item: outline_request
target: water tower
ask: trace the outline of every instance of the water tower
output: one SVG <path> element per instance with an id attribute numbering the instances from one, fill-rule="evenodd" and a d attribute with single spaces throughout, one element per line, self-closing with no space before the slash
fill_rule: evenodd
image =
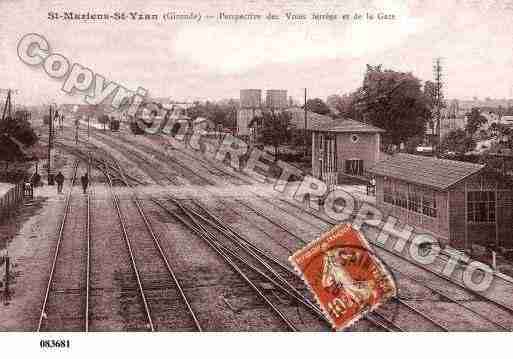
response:
<path id="1" fill-rule="evenodd" d="M 244 89 L 240 91 L 240 107 L 237 113 L 237 134 L 240 136 L 250 136 L 250 130 L 249 125 L 253 118 L 261 113 L 262 99 L 262 90 L 258 89 Z"/>

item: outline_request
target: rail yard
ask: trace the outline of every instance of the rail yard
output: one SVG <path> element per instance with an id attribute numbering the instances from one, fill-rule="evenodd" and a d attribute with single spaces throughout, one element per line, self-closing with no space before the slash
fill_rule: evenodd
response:
<path id="1" fill-rule="evenodd" d="M 73 127 L 64 126 L 57 134 L 55 146 L 65 160 L 61 170 L 66 179 L 63 194 L 56 194 L 53 187 L 36 188 L 35 197 L 42 199 L 40 207 L 26 220 L 8 248 L 15 271 L 15 279 L 7 305 L 2 307 L 0 329 L 11 331 L 327 331 L 332 330 L 310 292 L 288 261 L 289 256 L 336 224 L 331 218 L 286 197 L 246 175 L 191 149 L 170 146 L 163 135 L 136 136 L 124 128 L 117 132 L 95 129 L 75 140 Z M 466 287 L 460 278 L 466 264 L 460 263 L 456 269 L 460 276 L 446 276 L 435 269 L 444 266 L 444 257 L 427 267 L 414 261 L 406 251 L 400 254 L 374 240 L 376 235 L 372 228 L 363 228 L 374 250 L 394 276 L 398 289 L 398 296 L 359 321 L 348 331 L 511 331 L 513 327 L 513 284 L 505 277 L 496 276 L 489 291 L 477 292 Z M 78 176 L 89 172 L 90 186 L 84 194 L 78 183 Z"/>

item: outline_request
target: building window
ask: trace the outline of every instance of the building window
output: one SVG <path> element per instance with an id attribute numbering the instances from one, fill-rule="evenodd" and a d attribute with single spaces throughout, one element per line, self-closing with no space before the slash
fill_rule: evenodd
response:
<path id="1" fill-rule="evenodd" d="M 383 192 L 383 200 L 385 203 L 394 204 L 393 188 L 392 183 L 391 181 L 385 179 L 384 181 Z"/>
<path id="2" fill-rule="evenodd" d="M 496 199 L 495 192 L 491 191 L 471 191 L 467 193 L 467 204 L 468 208 L 467 217 L 468 222 L 495 222 L 496 218 L 495 209 L 496 203 Z"/>
<path id="3" fill-rule="evenodd" d="M 395 193 L 395 205 L 404 208 L 408 208 L 408 203 L 407 196 L 405 192 L 397 191 Z"/>
<path id="4" fill-rule="evenodd" d="M 408 210 L 420 213 L 421 211 L 422 203 L 420 194 L 417 192 L 413 186 L 410 186 L 409 192 L 408 195 Z"/>
<path id="5" fill-rule="evenodd" d="M 414 185 L 410 184 L 407 191 L 396 188 L 394 191 L 393 181 L 384 179 L 383 184 L 383 201 L 386 203 L 392 204 L 399 207 L 407 209 L 409 211 L 419 213 L 431 217 L 437 217 L 437 209 L 435 193 L 431 191 L 427 192 L 423 192 L 422 189 Z"/>
<path id="6" fill-rule="evenodd" d="M 432 217 L 437 217 L 437 210 L 436 201 L 435 197 L 434 192 L 424 192 L 422 196 L 422 213 L 427 216 Z"/>
<path id="7" fill-rule="evenodd" d="M 351 159 L 345 161 L 345 173 L 350 175 L 357 176 L 362 176 L 363 174 L 363 160 L 357 159 Z"/>

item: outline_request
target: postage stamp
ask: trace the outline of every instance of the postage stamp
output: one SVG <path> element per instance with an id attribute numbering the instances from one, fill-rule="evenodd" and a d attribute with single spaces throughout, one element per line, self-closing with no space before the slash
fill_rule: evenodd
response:
<path id="1" fill-rule="evenodd" d="M 378 257 L 374 254 L 362 233 L 348 224 L 337 225 L 319 238 L 293 254 L 289 259 L 313 293 L 318 303 L 335 330 L 341 330 L 356 322 L 363 316 L 396 295 L 396 285 L 391 275 Z"/>

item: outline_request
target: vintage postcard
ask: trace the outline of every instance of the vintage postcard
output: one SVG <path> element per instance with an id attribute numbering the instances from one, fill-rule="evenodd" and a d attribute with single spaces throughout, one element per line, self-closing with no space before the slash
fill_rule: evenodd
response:
<path id="1" fill-rule="evenodd" d="M 425 333 L 407 344 L 417 348 L 432 332 L 493 332 L 489 340 L 500 340 L 513 326 L 513 2 L 509 0 L 136 0 L 124 1 L 0 0 L 0 333 L 0 343 L 15 331 L 35 339 L 38 351 L 67 351 L 94 339 L 87 332 L 113 333 L 111 339 L 139 333 L 165 332 L 176 344 L 208 352 L 211 346 L 194 342 L 213 338 L 200 332 L 231 333 L 226 338 L 243 337 L 215 347 L 249 349 L 247 333 L 276 340 L 301 340 L 288 332 L 307 332 L 308 338 L 368 338 L 350 348 L 397 348 L 393 343 L 370 345 L 378 332 Z M 313 346 L 274 344 L 290 356 L 297 350 L 331 346 L 305 340 Z M 262 351 L 274 346 L 258 345 Z"/>

